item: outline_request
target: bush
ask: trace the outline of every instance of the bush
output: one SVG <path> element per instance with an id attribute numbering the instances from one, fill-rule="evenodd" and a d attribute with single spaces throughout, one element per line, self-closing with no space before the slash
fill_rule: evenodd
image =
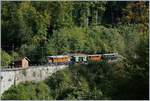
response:
<path id="1" fill-rule="evenodd" d="M 98 27 L 86 28 L 79 28 L 77 27 L 69 29 L 67 28 L 60 29 L 59 31 L 54 31 L 53 35 L 50 39 L 47 48 L 48 46 L 48 53 L 51 54 L 61 54 L 65 52 L 83 52 L 90 53 L 107 52 L 122 52 L 124 48 L 124 43 L 123 38 L 119 33 L 117 29 L 108 28 L 101 26 L 96 26 Z M 52 53 L 55 52 L 57 53 Z"/>
<path id="2" fill-rule="evenodd" d="M 2 68 L 4 66 L 8 66 L 11 62 L 12 61 L 12 57 L 6 52 L 2 50 L 1 51 L 1 62 Z"/>
<path id="3" fill-rule="evenodd" d="M 52 97 L 50 91 L 48 87 L 45 83 L 41 82 L 36 84 L 37 83 L 27 82 L 26 83 L 22 83 L 16 86 L 12 86 L 9 90 L 5 91 L 2 96 L 2 99 L 7 100 L 37 100 L 41 99 L 39 100 L 43 99 L 48 100 L 52 99 Z"/>

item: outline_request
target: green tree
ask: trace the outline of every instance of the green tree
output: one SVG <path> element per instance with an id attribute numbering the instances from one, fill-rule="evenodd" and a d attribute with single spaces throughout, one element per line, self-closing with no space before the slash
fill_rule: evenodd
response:
<path id="1" fill-rule="evenodd" d="M 54 33 L 55 33 L 51 38 L 49 44 L 53 44 L 48 46 L 50 46 L 53 47 L 49 49 L 54 49 L 51 51 L 55 51 L 58 54 L 62 54 L 64 52 L 75 52 L 82 51 L 84 50 L 84 46 L 86 41 L 86 35 L 83 29 L 81 28 L 80 28 L 74 27 L 76 28 L 72 28 L 68 30 L 67 28 L 60 29 L 59 31 L 55 31 Z"/>
<path id="2" fill-rule="evenodd" d="M 54 1 L 56 2 L 52 2 L 50 3 L 51 9 L 51 13 L 52 11 L 51 16 L 51 24 L 55 30 L 59 28 L 66 27 L 71 27 L 73 25 L 72 16 L 72 2 L 68 2 L 64 1 L 58 2 Z"/>
<path id="3" fill-rule="evenodd" d="M 2 66 L 7 66 L 12 62 L 12 58 L 11 55 L 10 55 L 6 52 L 1 49 L 1 66 L 4 67 Z"/>
<path id="4" fill-rule="evenodd" d="M 22 83 L 16 86 L 12 86 L 10 89 L 3 93 L 2 98 L 2 99 L 9 100 L 13 100 L 11 99 L 16 100 L 34 100 L 41 99 L 45 99 L 49 100 L 53 98 L 52 97 L 50 91 L 48 87 L 45 83 L 41 82 L 37 83 L 27 82 L 26 83 Z"/>

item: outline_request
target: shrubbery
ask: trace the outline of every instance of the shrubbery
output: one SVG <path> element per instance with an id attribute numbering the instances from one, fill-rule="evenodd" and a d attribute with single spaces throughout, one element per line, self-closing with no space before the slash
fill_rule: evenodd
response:
<path id="1" fill-rule="evenodd" d="M 1 66 L 7 66 L 11 63 L 12 59 L 11 55 L 10 55 L 6 52 L 2 50 L 1 51 Z"/>
<path id="2" fill-rule="evenodd" d="M 32 83 L 26 82 L 28 83 L 23 83 L 16 86 L 13 86 L 7 91 L 3 94 L 2 99 L 13 100 L 18 100 L 16 99 L 21 100 L 39 100 L 46 99 L 48 100 L 53 99 L 52 96 L 50 96 L 51 93 L 48 86 L 44 83 L 43 82 L 37 83 Z"/>

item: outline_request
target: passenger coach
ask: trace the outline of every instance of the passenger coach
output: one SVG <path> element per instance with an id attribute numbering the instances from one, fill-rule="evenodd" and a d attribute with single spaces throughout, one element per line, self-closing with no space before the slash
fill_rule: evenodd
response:
<path id="1" fill-rule="evenodd" d="M 98 54 L 94 54 L 96 55 L 88 55 L 88 61 L 94 62 L 98 62 L 102 60 L 102 55 Z"/>
<path id="2" fill-rule="evenodd" d="M 118 53 L 111 53 L 107 54 L 96 54 L 92 55 L 82 54 L 78 54 L 62 55 L 50 56 L 46 57 L 48 58 L 48 63 L 51 65 L 65 65 L 72 64 L 81 63 L 85 64 L 89 62 L 93 62 L 108 61 L 106 62 L 110 63 L 118 61 Z"/>
<path id="3" fill-rule="evenodd" d="M 70 59 L 67 55 L 58 55 L 56 56 L 47 56 L 48 60 L 48 62 L 51 66 L 53 64 L 56 65 L 67 65 L 69 63 Z"/>

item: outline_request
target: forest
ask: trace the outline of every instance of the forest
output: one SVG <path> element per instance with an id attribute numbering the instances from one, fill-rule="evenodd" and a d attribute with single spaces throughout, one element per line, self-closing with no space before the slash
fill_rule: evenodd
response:
<path id="1" fill-rule="evenodd" d="M 64 99 L 70 99 L 68 100 L 77 99 L 84 100 L 93 99 L 98 100 L 102 99 L 113 100 L 119 99 L 136 100 L 145 100 L 149 99 L 149 1 L 2 1 L 1 8 L 1 68 L 7 68 L 12 61 L 21 57 L 28 57 L 33 64 L 39 64 L 39 65 L 47 63 L 46 56 L 80 52 L 81 53 L 88 53 L 92 54 L 99 53 L 106 53 L 117 52 L 126 58 L 119 62 L 112 64 L 108 64 L 104 62 L 96 63 L 90 63 L 87 65 L 82 65 L 80 64 L 71 66 L 64 70 L 58 72 L 51 76 L 46 80 L 38 83 L 30 82 L 23 83 L 16 86 L 13 86 L 3 94 L 2 99 L 16 99 L 29 100 L 38 99 L 42 100 L 57 99 L 57 100 Z"/>

